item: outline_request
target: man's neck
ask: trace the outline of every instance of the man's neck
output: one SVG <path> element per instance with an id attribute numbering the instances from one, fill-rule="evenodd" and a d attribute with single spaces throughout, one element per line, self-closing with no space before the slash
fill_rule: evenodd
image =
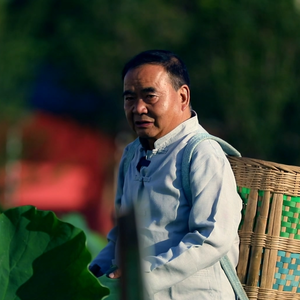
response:
<path id="1" fill-rule="evenodd" d="M 154 148 L 154 142 L 156 142 L 152 139 L 142 138 L 140 136 L 139 140 L 140 138 L 140 142 L 142 146 L 145 150 L 153 150 Z"/>

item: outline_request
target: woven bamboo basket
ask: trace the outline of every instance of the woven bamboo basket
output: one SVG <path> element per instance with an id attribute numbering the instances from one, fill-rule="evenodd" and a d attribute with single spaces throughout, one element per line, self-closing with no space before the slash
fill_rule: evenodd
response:
<path id="1" fill-rule="evenodd" d="M 237 271 L 240 280 L 244 287 L 249 299 L 262 300 L 300 299 L 300 167 L 291 166 L 249 158 L 229 157 L 230 162 L 236 179 L 239 193 L 243 201 L 243 215 L 239 230 L 240 240 L 240 256 Z"/>

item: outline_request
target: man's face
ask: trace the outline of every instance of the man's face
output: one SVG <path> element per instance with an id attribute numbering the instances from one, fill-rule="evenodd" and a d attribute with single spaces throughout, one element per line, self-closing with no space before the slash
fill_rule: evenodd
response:
<path id="1" fill-rule="evenodd" d="M 155 141 L 168 133 L 184 121 L 190 117 L 189 100 L 189 90 L 188 86 L 184 85 L 176 91 L 172 85 L 168 74 L 161 65 L 156 65 L 146 64 L 133 69 L 129 70 L 124 79 L 124 108 L 127 120 L 132 129 L 136 132 L 138 136 L 148 139 L 150 148 L 152 148 Z"/>

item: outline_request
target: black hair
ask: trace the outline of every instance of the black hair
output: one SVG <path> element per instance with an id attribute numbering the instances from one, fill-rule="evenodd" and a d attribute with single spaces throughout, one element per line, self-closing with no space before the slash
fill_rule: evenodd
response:
<path id="1" fill-rule="evenodd" d="M 169 75 L 171 80 L 171 83 L 175 90 L 177 90 L 183 85 L 190 86 L 190 81 L 188 72 L 186 66 L 182 60 L 175 54 L 169 51 L 163 50 L 150 50 L 139 53 L 130 60 L 126 63 L 122 71 L 122 81 L 129 70 L 133 69 L 145 64 L 149 64 L 158 65 L 162 66 Z"/>

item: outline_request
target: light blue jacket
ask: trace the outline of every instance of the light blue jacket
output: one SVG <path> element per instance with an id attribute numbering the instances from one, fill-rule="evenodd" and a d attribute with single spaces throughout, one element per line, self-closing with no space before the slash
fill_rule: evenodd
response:
<path id="1" fill-rule="evenodd" d="M 196 113 L 194 116 L 180 125 L 171 132 L 156 141 L 154 150 L 145 151 L 141 144 L 137 149 L 134 157 L 124 177 L 119 171 L 116 205 L 117 211 L 122 211 L 135 205 L 138 218 L 140 243 L 144 254 L 142 262 L 147 293 L 150 299 L 178 299 L 182 300 L 191 299 L 224 299 L 228 300 L 235 299 L 231 286 L 219 263 L 221 257 L 227 254 L 233 265 L 236 266 L 238 259 L 238 248 L 239 240 L 237 232 L 241 217 L 241 210 L 242 202 L 236 191 L 236 183 L 230 165 L 219 144 L 212 140 L 206 140 L 198 144 L 193 154 L 190 175 L 191 189 L 193 202 L 191 207 L 184 195 L 181 180 L 181 166 L 183 151 L 188 140 L 197 132 L 207 132 L 199 125 Z M 115 260 L 117 237 L 115 227 L 108 235 L 109 242 L 107 246 L 92 263 L 97 263 L 105 271 Z M 139 173 L 136 166 L 143 155 L 150 161 L 149 167 L 142 167 Z M 120 165 L 122 171 L 127 149 L 126 147 Z"/>

